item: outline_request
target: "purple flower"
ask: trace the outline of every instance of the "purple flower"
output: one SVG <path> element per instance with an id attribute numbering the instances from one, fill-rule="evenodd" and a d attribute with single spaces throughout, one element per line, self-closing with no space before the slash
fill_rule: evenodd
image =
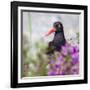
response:
<path id="1" fill-rule="evenodd" d="M 59 64 L 60 65 L 62 61 L 62 58 L 60 56 L 57 60 L 56 64 Z"/>
<path id="2" fill-rule="evenodd" d="M 68 49 L 68 51 L 71 55 L 72 53 L 73 55 L 74 49 L 71 45 Z"/>
<path id="3" fill-rule="evenodd" d="M 71 75 L 80 73 L 79 72 L 79 65 L 78 67 L 79 63 L 79 45 L 73 45 L 73 46 L 69 44 L 64 44 L 66 45 L 62 46 L 60 53 L 59 51 L 57 56 L 54 61 L 54 55 L 51 56 L 51 59 L 49 64 L 51 64 L 49 65 L 53 67 L 51 68 L 49 68 L 48 73 L 48 75 L 54 75 L 52 76 L 59 75 L 68 75 L 66 74 L 70 75 L 71 73 Z"/>
<path id="4" fill-rule="evenodd" d="M 69 47 L 68 48 L 68 52 L 71 54 L 78 52 L 79 52 L 79 46 L 71 46 Z"/>
<path id="5" fill-rule="evenodd" d="M 62 71 L 61 75 L 66 75 L 65 71 Z"/>
<path id="6" fill-rule="evenodd" d="M 79 69 L 75 68 L 74 67 L 73 72 L 78 72 L 78 70 Z"/>
<path id="7" fill-rule="evenodd" d="M 54 64 L 55 61 L 52 59 L 51 61 L 50 59 L 50 64 Z"/>
<path id="8" fill-rule="evenodd" d="M 75 53 L 73 54 L 72 55 L 72 64 L 74 64 L 78 63 L 79 59 L 79 53 Z"/>
<path id="9" fill-rule="evenodd" d="M 77 46 L 73 46 L 73 53 L 79 52 L 79 47 Z"/>
<path id="10" fill-rule="evenodd" d="M 58 64 L 55 65 L 56 68 L 60 68 L 61 66 Z"/>
<path id="11" fill-rule="evenodd" d="M 67 48 L 71 46 L 69 43 L 66 43 L 65 46 Z"/>
<path id="12" fill-rule="evenodd" d="M 66 56 L 68 53 L 67 48 L 64 46 L 62 46 L 62 50 L 61 51 L 64 56 Z"/>
<path id="13" fill-rule="evenodd" d="M 58 58 L 59 61 L 62 61 L 63 60 L 63 56 L 60 55 Z"/>
<path id="14" fill-rule="evenodd" d="M 73 53 L 75 53 L 79 51 L 79 48 L 76 46 L 74 46 L 73 49 Z"/>
<path id="15" fill-rule="evenodd" d="M 56 68 L 60 68 L 61 66 L 62 61 L 63 63 L 63 56 L 60 55 L 57 59 L 56 65 L 55 66 Z"/>
<path id="16" fill-rule="evenodd" d="M 50 70 L 48 73 L 49 76 L 56 75 L 56 72 L 54 70 Z"/>
<path id="17" fill-rule="evenodd" d="M 78 74 L 79 72 L 79 68 L 76 64 L 76 66 L 72 67 L 71 74 Z"/>

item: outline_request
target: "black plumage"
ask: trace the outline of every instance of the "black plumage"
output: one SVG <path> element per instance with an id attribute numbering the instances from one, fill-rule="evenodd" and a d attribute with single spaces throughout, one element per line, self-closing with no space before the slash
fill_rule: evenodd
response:
<path id="1" fill-rule="evenodd" d="M 50 42 L 49 42 L 47 50 L 47 54 L 50 54 L 54 52 L 55 51 L 60 51 L 62 46 L 65 45 L 66 41 L 64 34 L 63 26 L 61 22 L 57 21 L 59 22 L 55 22 L 53 25 L 53 28 L 55 28 L 55 34 L 53 40 Z"/>

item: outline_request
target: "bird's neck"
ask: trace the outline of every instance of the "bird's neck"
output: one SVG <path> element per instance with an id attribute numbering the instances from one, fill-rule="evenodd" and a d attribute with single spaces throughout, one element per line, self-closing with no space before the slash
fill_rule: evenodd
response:
<path id="1" fill-rule="evenodd" d="M 65 34 L 61 31 L 57 31 L 56 30 L 55 35 L 57 34 L 61 34 L 59 33 Z"/>
<path id="2" fill-rule="evenodd" d="M 65 39 L 64 32 L 60 31 L 62 32 L 55 32 L 54 40 L 56 40 L 58 37 L 60 41 L 64 40 L 65 42 Z"/>

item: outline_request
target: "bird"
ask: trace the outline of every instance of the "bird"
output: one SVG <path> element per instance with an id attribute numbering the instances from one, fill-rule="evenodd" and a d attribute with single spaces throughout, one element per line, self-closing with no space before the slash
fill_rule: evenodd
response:
<path id="1" fill-rule="evenodd" d="M 48 36 L 52 34 L 53 32 L 54 34 L 54 36 L 53 40 L 48 43 L 48 46 L 46 52 L 47 54 L 51 54 L 55 52 L 53 51 L 59 51 L 60 52 L 62 46 L 66 44 L 66 39 L 65 38 L 63 25 L 60 21 L 56 21 L 53 25 L 53 28 L 49 30 L 45 36 Z M 55 32 L 56 33 L 54 33 L 54 32 Z"/>

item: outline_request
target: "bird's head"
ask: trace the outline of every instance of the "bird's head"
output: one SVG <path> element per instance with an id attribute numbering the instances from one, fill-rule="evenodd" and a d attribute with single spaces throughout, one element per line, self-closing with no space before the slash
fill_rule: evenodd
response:
<path id="1" fill-rule="evenodd" d="M 61 22 L 58 21 L 53 24 L 53 28 L 49 30 L 49 32 L 45 35 L 47 36 L 54 32 L 58 33 L 59 32 L 63 32 L 63 26 Z"/>
<path id="2" fill-rule="evenodd" d="M 58 21 L 59 22 L 55 22 L 53 25 L 53 28 L 57 29 L 56 30 L 56 32 L 62 32 L 63 31 L 63 27 L 62 23 Z"/>

